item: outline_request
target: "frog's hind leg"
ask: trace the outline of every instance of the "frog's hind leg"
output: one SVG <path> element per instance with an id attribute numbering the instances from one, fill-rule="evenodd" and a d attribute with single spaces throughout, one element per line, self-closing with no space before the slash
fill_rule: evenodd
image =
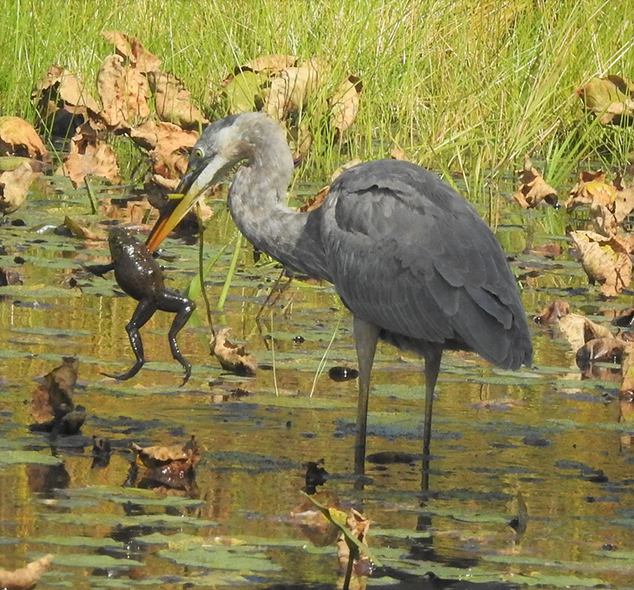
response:
<path id="1" fill-rule="evenodd" d="M 119 380 L 126 380 L 135 376 L 145 363 L 143 345 L 139 329 L 145 325 L 157 310 L 157 306 L 155 302 L 150 299 L 139 302 L 130 321 L 126 326 L 126 330 L 128 334 L 131 345 L 136 358 L 136 362 L 132 368 L 125 373 L 114 375 L 103 373 L 106 376 Z"/>
<path id="2" fill-rule="evenodd" d="M 178 361 L 185 369 L 185 376 L 183 381 L 181 387 L 187 382 L 191 375 L 191 365 L 184 357 L 180 351 L 176 338 L 177 335 L 186 324 L 194 311 L 196 307 L 195 303 L 191 300 L 176 293 L 176 292 L 166 289 L 164 295 L 159 299 L 158 308 L 163 311 L 177 313 L 170 328 L 168 336 L 171 350 L 174 359 Z"/>

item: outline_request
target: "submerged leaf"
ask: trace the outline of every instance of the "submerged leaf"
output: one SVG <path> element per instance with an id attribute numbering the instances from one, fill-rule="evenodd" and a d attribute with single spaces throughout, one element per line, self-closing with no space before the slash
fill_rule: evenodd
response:
<path id="1" fill-rule="evenodd" d="M 263 92 L 262 85 L 264 81 L 262 77 L 252 71 L 247 70 L 235 74 L 230 82 L 228 82 L 224 88 L 224 93 L 227 106 L 227 110 L 229 114 L 237 114 L 252 111 L 258 109 L 258 103 L 263 103 Z"/>

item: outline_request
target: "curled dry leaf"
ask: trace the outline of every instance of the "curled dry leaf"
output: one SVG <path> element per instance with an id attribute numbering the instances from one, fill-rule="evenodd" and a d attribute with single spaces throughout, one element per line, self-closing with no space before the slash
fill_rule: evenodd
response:
<path id="1" fill-rule="evenodd" d="M 13 270 L 0 267 L 0 286 L 18 285 L 22 285 L 23 283 L 19 273 Z"/>
<path id="2" fill-rule="evenodd" d="M 63 164 L 56 172 L 56 174 L 69 176 L 74 186 L 78 186 L 84 181 L 85 177 L 91 175 L 103 177 L 113 181 L 118 181 L 119 168 L 116 154 L 109 145 L 99 139 L 96 132 L 87 122 L 81 127 L 76 135 L 71 139 L 70 152 Z"/>
<path id="3" fill-rule="evenodd" d="M 102 119 L 110 128 L 128 128 L 135 120 L 145 118 L 151 114 L 148 99 L 150 94 L 148 81 L 143 72 L 132 65 L 127 65 L 123 57 L 119 55 L 110 55 L 103 60 L 97 76 L 97 88 L 103 104 L 103 110 L 99 113 Z"/>
<path id="4" fill-rule="evenodd" d="M 145 49 L 139 39 L 119 31 L 102 31 L 101 35 L 115 46 L 117 52 L 120 56 L 128 59 L 130 63 L 134 65 L 137 70 L 144 73 L 160 70 L 161 60 Z"/>
<path id="5" fill-rule="evenodd" d="M 360 158 L 354 158 L 340 166 L 332 173 L 331 178 L 331 182 L 334 182 L 342 173 L 351 168 L 363 162 Z"/>
<path id="6" fill-rule="evenodd" d="M 237 346 L 228 340 L 227 335 L 231 332 L 231 328 L 227 327 L 220 328 L 210 343 L 211 352 L 216 358 L 224 369 L 239 375 L 246 376 L 250 376 L 255 375 L 257 367 L 257 361 L 252 355 L 248 354 L 243 346 Z"/>
<path id="7" fill-rule="evenodd" d="M 33 180 L 38 174 L 34 172 L 28 163 L 24 162 L 14 170 L 0 173 L 0 213 L 5 214 L 9 214 L 14 212 L 20 208 L 26 200 L 28 190 Z"/>
<path id="8" fill-rule="evenodd" d="M 156 112 L 161 120 L 174 123 L 183 127 L 197 127 L 209 123 L 199 108 L 192 103 L 190 92 L 178 78 L 171 73 L 154 71 L 147 73 L 151 89 L 154 94 Z"/>
<path id="9" fill-rule="evenodd" d="M 362 85 L 358 77 L 351 75 L 338 87 L 330 100 L 331 112 L 331 125 L 338 131 L 340 135 L 350 127 L 356 119 L 358 113 L 360 101 L 360 93 L 362 89 Z"/>
<path id="10" fill-rule="evenodd" d="M 76 434 L 81 429 L 86 417 L 85 408 L 75 405 L 73 401 L 74 388 L 77 378 L 79 362 L 75 357 L 64 357 L 62 364 L 43 377 L 43 383 L 33 392 L 30 407 L 30 412 L 34 421 L 33 428 L 37 430 L 52 431 L 62 434 Z"/>
<path id="11" fill-rule="evenodd" d="M 606 237 L 595 232 L 585 231 L 573 231 L 570 235 L 581 254 L 583 267 L 591 282 L 597 281 L 600 285 L 602 293 L 607 297 L 615 296 L 630 284 L 632 269 L 632 262 L 629 255 L 629 246 L 625 241 L 620 239 L 616 236 Z"/>
<path id="12" fill-rule="evenodd" d="M 603 171 L 593 172 L 582 171 L 579 180 L 571 190 L 565 205 L 568 212 L 572 211 L 578 206 L 588 206 L 594 229 L 599 233 L 608 237 L 614 235 L 618 232 L 619 227 L 634 208 L 634 188 L 624 188 L 621 178 L 617 179 L 617 184 L 612 184 L 606 181 L 606 175 Z"/>
<path id="13" fill-rule="evenodd" d="M 619 123 L 634 116 L 634 83 L 623 77 L 615 75 L 610 75 L 604 78 L 594 77 L 585 85 L 575 91 L 583 102 L 586 110 L 593 112 L 599 119 L 602 124 Z"/>
<path id="14" fill-rule="evenodd" d="M 25 567 L 14 571 L 0 570 L 0 587 L 4 590 L 27 590 L 35 587 L 40 578 L 49 568 L 54 558 L 53 554 L 47 554 L 39 559 L 30 563 Z"/>
<path id="15" fill-rule="evenodd" d="M 4 116 L 0 118 L 0 156 L 11 155 L 40 159 L 44 159 L 48 156 L 48 152 L 39 136 L 31 124 L 17 117 L 9 116 Z"/>
<path id="16" fill-rule="evenodd" d="M 577 365 L 581 370 L 585 370 L 591 363 L 598 362 L 604 362 L 621 363 L 624 351 L 628 345 L 625 341 L 609 336 L 611 337 L 596 338 L 588 341 L 576 351 L 576 361 Z"/>
<path id="17" fill-rule="evenodd" d="M 179 126 L 166 122 L 148 121 L 130 130 L 130 136 L 136 143 L 149 150 L 154 174 L 168 180 L 175 180 L 175 186 L 187 169 L 189 153 L 200 135 L 194 130 L 183 130 Z M 176 188 L 170 184 L 171 189 Z M 160 179 L 159 184 L 163 185 Z"/>
<path id="18" fill-rule="evenodd" d="M 330 187 L 329 184 L 318 191 L 318 193 L 312 197 L 309 198 L 306 203 L 299 208 L 299 212 L 309 212 L 314 210 L 320 207 L 323 203 L 329 191 Z"/>
<path id="19" fill-rule="evenodd" d="M 573 351 L 577 351 L 588 342 L 594 339 L 601 338 L 606 338 L 610 339 L 614 337 L 608 327 L 593 322 L 585 316 L 571 312 L 570 306 L 566 301 L 560 300 L 554 300 L 546 306 L 539 315 L 534 317 L 534 322 L 546 325 L 551 324 L 557 324 L 562 334 L 569 342 Z"/>
<path id="20" fill-rule="evenodd" d="M 278 120 L 283 120 L 290 114 L 296 112 L 305 105 L 308 98 L 317 89 L 323 67 L 315 57 L 297 66 L 289 67 L 282 71 L 278 77 L 274 78 L 264 105 L 265 112 L 270 116 Z"/>
<path id="21" fill-rule="evenodd" d="M 168 446 L 160 446 L 142 447 L 132 442 L 131 448 L 135 454 L 137 463 L 146 467 L 152 469 L 175 463 L 180 465 L 183 470 L 190 470 L 195 468 L 198 464 L 202 456 L 202 449 L 198 445 L 193 435 L 190 440 L 185 444 L 176 444 Z"/>
<path id="22" fill-rule="evenodd" d="M 404 161 L 409 161 L 404 151 L 399 147 L 394 147 L 396 148 L 391 149 L 389 153 L 390 154 L 390 158 L 397 160 Z"/>
<path id="23" fill-rule="evenodd" d="M 563 300 L 553 300 L 537 315 L 532 319 L 535 323 L 547 325 L 558 322 L 561 318 L 570 314 L 571 312 L 571 307 L 569 303 Z"/>
<path id="24" fill-rule="evenodd" d="M 100 111 L 100 107 L 90 94 L 87 88 L 76 75 L 57 65 L 51 65 L 44 76 L 36 85 L 31 97 L 42 120 L 46 129 L 54 136 L 66 137 L 72 135 L 77 127 L 84 123 L 87 119 L 90 111 L 96 114 Z"/>
<path id="25" fill-rule="evenodd" d="M 513 196 L 513 197 L 522 208 L 532 208 L 544 203 L 552 206 L 556 206 L 558 200 L 556 191 L 551 186 L 547 184 L 538 170 L 533 166 L 529 157 L 525 155 L 524 166 L 519 178 L 523 184 Z"/>
<path id="26" fill-rule="evenodd" d="M 256 73 L 264 72 L 267 76 L 279 73 L 286 69 L 295 65 L 297 61 L 297 57 L 292 55 L 278 54 L 273 54 L 269 55 L 264 55 L 254 59 L 241 66 L 236 69 L 236 73 L 246 70 L 250 70 Z"/>

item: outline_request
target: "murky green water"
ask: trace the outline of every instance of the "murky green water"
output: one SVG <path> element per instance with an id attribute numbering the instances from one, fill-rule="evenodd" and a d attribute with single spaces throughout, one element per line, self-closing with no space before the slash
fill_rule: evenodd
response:
<path id="1" fill-rule="evenodd" d="M 341 584 L 335 546 L 315 547 L 292 514 L 300 503 L 306 462 L 323 459 L 330 478 L 323 488 L 337 495 L 343 507 L 354 506 L 372 520 L 369 545 L 384 565 L 368 581 L 368 585 L 424 588 L 422 576 L 429 571 L 443 578 L 525 585 L 629 588 L 634 570 L 634 454 L 627 444 L 634 427 L 619 419 L 618 382 L 581 378 L 567 344 L 555 331 L 533 326 L 536 370 L 510 374 L 495 370 L 472 355 L 446 353 L 435 405 L 430 491 L 420 493 L 420 464 L 367 464 L 368 482 L 360 488 L 352 474 L 357 381 L 335 382 L 323 373 L 310 396 L 317 367 L 338 329 L 324 366 L 356 366 L 350 318 L 329 285 L 318 286 L 296 281 L 264 316 L 260 332 L 253 319 L 279 271 L 272 264 L 253 266 L 251 248 L 244 248 L 224 313 L 214 312 L 215 322 L 232 326 L 236 342 L 244 342 L 263 367 L 252 380 L 225 375 L 208 352 L 204 321 L 180 333 L 180 348 L 195 367 L 191 381 L 181 389 L 182 370 L 169 353 L 166 336 L 172 317 L 160 313 L 142 330 L 148 363 L 135 379 L 119 384 L 99 373 L 126 370 L 134 361 L 124 328 L 136 304 L 130 298 L 113 294 L 113 279 L 90 278 L 78 272 L 82 263 L 104 260 L 106 246 L 34 230 L 38 224 L 61 223 L 63 211 L 45 209 L 46 202 L 33 203 L 14 216 L 26 220 L 26 227 L 2 226 L 0 238 L 6 250 L 0 266 L 18 269 L 25 286 L 0 288 L 0 555 L 0 568 L 15 569 L 49 552 L 55 555 L 54 563 L 37 588 L 246 587 L 277 584 Z M 382 345 L 374 368 L 368 452 L 420 453 L 423 408 L 421 362 Z M 81 435 L 55 438 L 30 432 L 28 404 L 38 378 L 60 364 L 62 355 L 75 355 L 81 360 L 75 401 L 89 410 Z M 132 458 L 128 444 L 184 444 L 193 433 L 205 449 L 193 489 L 182 495 L 124 487 Z M 566 297 L 586 314 L 601 316 L 631 303 L 629 296 L 604 304 L 565 252 L 554 263 L 520 254 L 518 264 L 544 264 L 542 275 L 524 278 L 523 302 L 531 314 L 556 297 Z M 509 252 L 516 254 L 525 247 L 526 235 L 512 223 L 526 223 L 534 244 L 548 241 L 543 234 L 559 213 L 504 218 L 498 235 Z M 167 272 L 171 286 L 181 289 L 187 285 L 197 266 L 197 248 L 169 242 Z M 107 466 L 93 467 L 91 436 L 108 436 L 116 450 Z M 232 253 L 227 250 L 210 278 L 208 292 L 213 302 L 219 294 Z M 212 224 L 213 242 L 225 243 L 234 233 L 225 213 L 220 213 Z M 519 535 L 508 524 L 518 513 L 518 493 L 529 511 L 526 531 Z M 86 212 L 81 200 L 70 211 Z"/>

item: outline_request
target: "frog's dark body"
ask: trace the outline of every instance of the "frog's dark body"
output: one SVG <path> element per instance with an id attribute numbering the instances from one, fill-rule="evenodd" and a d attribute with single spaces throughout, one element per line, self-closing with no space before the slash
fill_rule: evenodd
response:
<path id="1" fill-rule="evenodd" d="M 109 235 L 109 246 L 113 262 L 106 265 L 94 265 L 87 268 L 95 274 L 101 275 L 114 269 L 115 279 L 124 292 L 139 302 L 126 328 L 136 359 L 135 365 L 128 372 L 118 375 L 106 375 L 121 380 L 126 380 L 136 375 L 145 362 L 143 347 L 139 329 L 159 310 L 176 314 L 168 335 L 173 357 L 185 368 L 185 378 L 183 384 L 188 380 L 191 374 L 191 365 L 181 354 L 175 337 L 186 324 L 195 308 L 195 302 L 164 286 L 162 270 L 145 245 L 125 230 L 121 228 L 113 228 Z"/>

